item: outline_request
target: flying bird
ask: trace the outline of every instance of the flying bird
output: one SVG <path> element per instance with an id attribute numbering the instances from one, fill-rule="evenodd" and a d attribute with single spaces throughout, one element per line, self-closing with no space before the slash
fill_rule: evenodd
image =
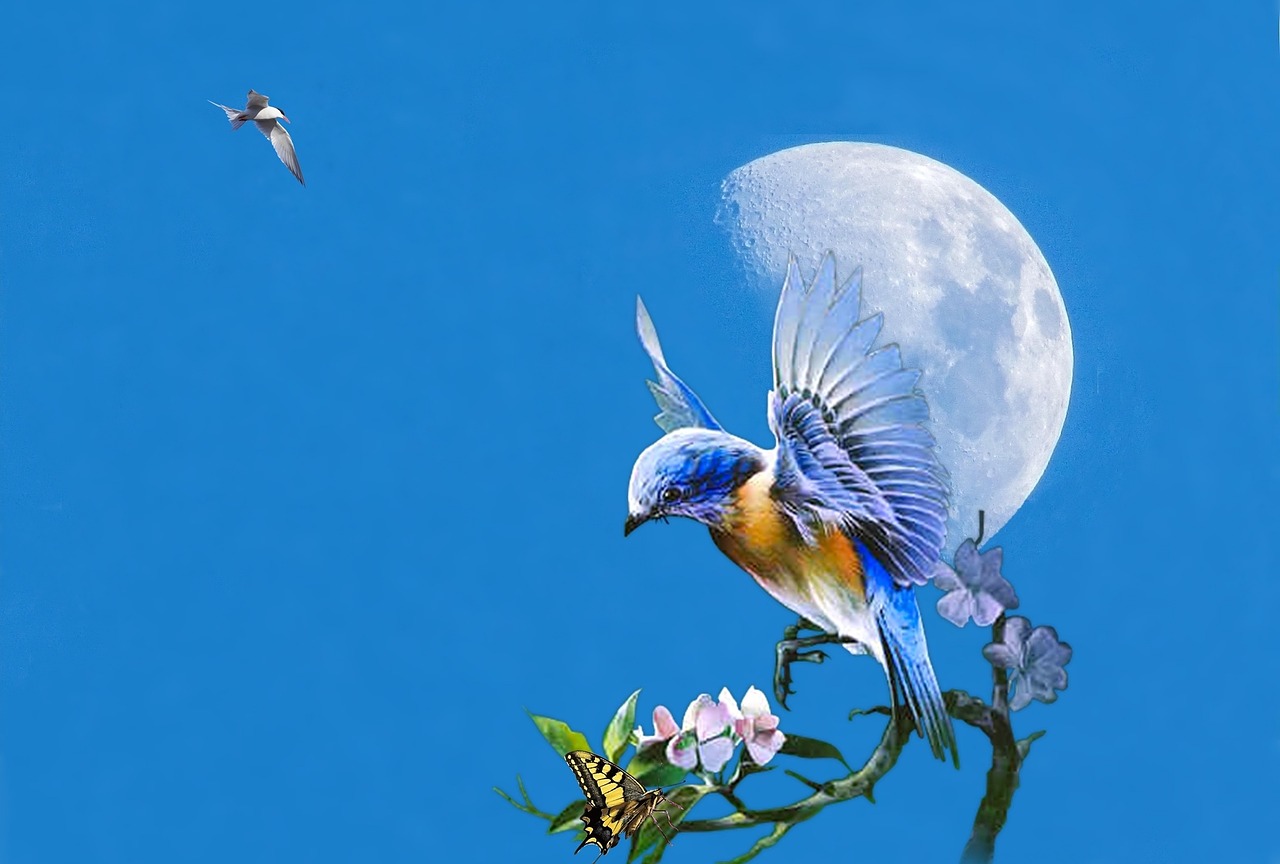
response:
<path id="1" fill-rule="evenodd" d="M 929 655 L 913 586 L 925 584 L 938 561 L 945 534 L 948 499 L 947 473 L 935 456 L 925 397 L 915 386 L 921 372 L 903 368 L 897 344 L 872 349 L 883 323 L 880 313 L 860 321 L 861 270 L 844 284 L 836 280 L 834 256 L 826 253 L 811 285 L 804 285 L 795 257 L 791 256 L 775 319 L 773 338 L 774 386 L 768 397 L 768 420 L 777 445 L 767 451 L 724 430 L 697 396 L 669 367 L 644 303 L 637 297 L 637 330 L 659 379 L 648 383 L 661 411 L 654 419 L 666 434 L 640 454 L 631 473 L 625 534 L 654 518 L 687 517 L 706 525 L 716 546 L 775 599 L 844 644 L 851 654 L 870 653 L 884 667 L 894 707 L 905 703 L 936 757 L 958 760 L 955 739 Z"/>
<path id="2" fill-rule="evenodd" d="M 304 180 L 291 138 L 279 121 L 290 122 L 288 117 L 279 109 L 268 105 L 269 97 L 251 89 L 248 93 L 246 106 L 243 110 L 231 108 L 209 100 L 214 105 L 225 112 L 234 131 L 248 121 L 253 121 L 259 130 L 269 139 L 279 158 L 297 179 L 305 186 Z"/>

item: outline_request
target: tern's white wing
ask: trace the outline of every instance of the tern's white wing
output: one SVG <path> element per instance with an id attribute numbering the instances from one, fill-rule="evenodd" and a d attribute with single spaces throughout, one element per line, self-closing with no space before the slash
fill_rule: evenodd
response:
<path id="1" fill-rule="evenodd" d="M 305 186 L 305 182 L 299 165 L 291 138 L 279 121 L 274 119 L 269 121 L 255 121 L 255 125 L 271 142 L 279 158 L 300 182 Z"/>
<path id="2" fill-rule="evenodd" d="M 262 108 L 267 106 L 270 97 L 257 93 L 251 89 L 248 93 L 247 102 L 247 108 Z"/>

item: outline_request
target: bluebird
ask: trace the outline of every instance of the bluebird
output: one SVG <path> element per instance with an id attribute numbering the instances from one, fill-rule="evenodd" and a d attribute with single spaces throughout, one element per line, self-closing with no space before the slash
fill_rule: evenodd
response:
<path id="1" fill-rule="evenodd" d="M 696 394 L 668 368 L 655 328 L 641 300 L 637 299 L 637 330 L 659 380 L 648 383 L 661 411 L 654 419 L 666 434 L 640 454 L 631 473 L 625 534 L 654 518 L 686 517 L 706 525 L 716 546 L 775 599 L 858 654 L 870 653 L 885 670 L 893 706 L 906 705 L 936 757 L 958 759 L 953 729 L 932 667 L 914 588 L 926 582 L 940 558 L 948 507 L 947 473 L 935 456 L 925 396 L 915 387 L 921 372 L 903 368 L 897 344 L 873 348 L 883 322 L 880 314 L 860 320 L 861 270 L 844 283 L 837 282 L 834 256 L 826 253 L 811 284 L 805 286 L 794 255 L 790 259 L 775 318 L 773 341 L 774 386 L 768 397 L 768 421 L 777 446 L 767 451 L 724 430 Z"/>

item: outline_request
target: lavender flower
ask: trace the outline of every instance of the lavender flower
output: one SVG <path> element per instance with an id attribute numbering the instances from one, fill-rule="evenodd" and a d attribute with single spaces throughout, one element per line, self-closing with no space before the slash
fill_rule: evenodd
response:
<path id="1" fill-rule="evenodd" d="M 954 570 L 940 561 L 934 579 L 936 586 L 947 592 L 936 604 L 939 614 L 959 627 L 965 626 L 971 616 L 978 626 L 989 627 L 1003 611 L 1019 607 L 1019 601 L 1012 586 L 1001 574 L 1003 553 L 1001 546 L 979 554 L 973 540 L 967 540 L 958 547 L 954 557 Z"/>
<path id="2" fill-rule="evenodd" d="M 1026 617 L 1016 616 L 1007 620 L 1002 641 L 990 643 L 984 647 L 983 654 L 993 666 L 1010 670 L 1010 686 L 1014 690 L 1008 706 L 1015 711 L 1027 706 L 1033 698 L 1046 703 L 1056 701 L 1056 690 L 1065 690 L 1069 681 L 1065 667 L 1072 657 L 1072 646 L 1058 640 L 1056 630 L 1050 626 L 1038 626 L 1033 629 Z"/>

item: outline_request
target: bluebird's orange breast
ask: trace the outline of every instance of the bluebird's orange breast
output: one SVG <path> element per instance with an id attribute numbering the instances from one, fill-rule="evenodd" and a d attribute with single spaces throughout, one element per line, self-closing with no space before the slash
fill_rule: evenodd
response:
<path id="1" fill-rule="evenodd" d="M 763 471 L 753 476 L 734 493 L 734 503 L 729 509 L 720 528 L 712 531 L 714 541 L 724 554 L 754 577 L 766 590 L 791 608 L 796 608 L 794 602 L 813 595 L 816 586 L 837 585 L 850 590 L 859 599 L 865 599 L 864 573 L 861 560 L 851 540 L 840 530 L 819 530 L 815 545 L 807 542 L 773 497 L 771 472 Z"/>

